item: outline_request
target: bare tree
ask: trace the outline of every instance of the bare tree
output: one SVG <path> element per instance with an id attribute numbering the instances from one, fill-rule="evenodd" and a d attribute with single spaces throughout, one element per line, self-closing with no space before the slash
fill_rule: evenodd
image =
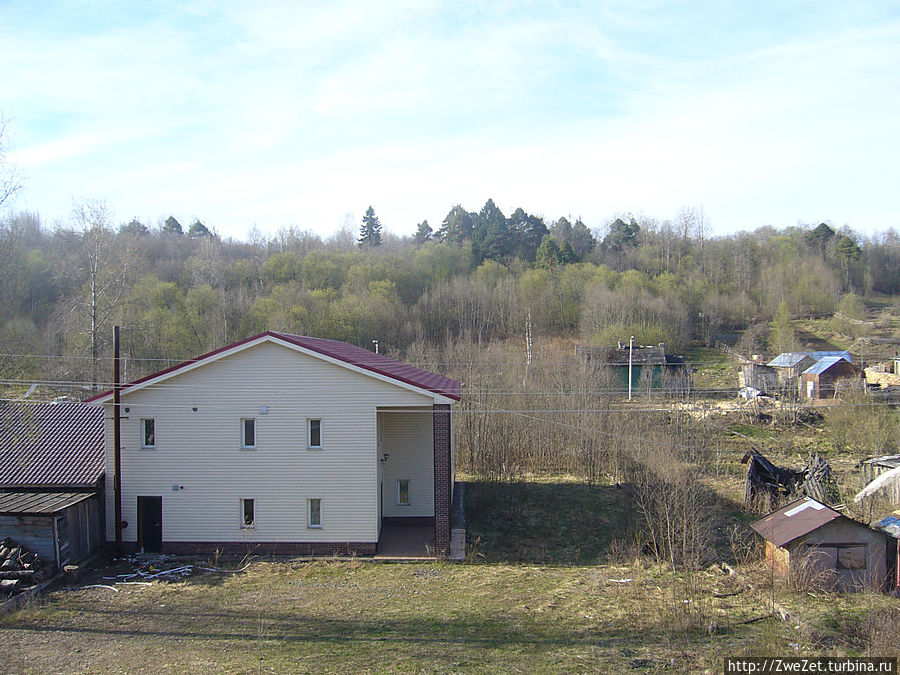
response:
<path id="1" fill-rule="evenodd" d="M 0 118 L 0 210 L 20 190 L 22 186 L 18 169 L 15 165 L 7 160 L 8 140 L 8 121 Z"/>
<path id="2" fill-rule="evenodd" d="M 110 210 L 102 200 L 89 200 L 74 203 L 71 215 L 72 229 L 62 233 L 69 241 L 69 251 L 74 259 L 72 268 L 77 277 L 80 287 L 70 307 L 69 312 L 78 328 L 89 336 L 91 363 L 91 383 L 96 387 L 98 380 L 98 368 L 102 345 L 110 333 L 111 320 L 126 287 L 128 255 L 116 246 Z"/>

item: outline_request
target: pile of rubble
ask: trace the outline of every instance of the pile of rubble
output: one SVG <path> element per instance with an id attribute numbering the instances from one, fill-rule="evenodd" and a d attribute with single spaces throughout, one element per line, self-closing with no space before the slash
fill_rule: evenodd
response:
<path id="1" fill-rule="evenodd" d="M 13 540 L 7 537 L 0 542 L 0 597 L 6 597 L 43 581 L 46 577 L 44 565 L 39 556 L 23 547 Z"/>
<path id="2" fill-rule="evenodd" d="M 135 584 L 148 585 L 152 581 L 180 581 L 199 572 L 226 573 L 241 573 L 250 567 L 249 563 L 239 569 L 224 569 L 193 564 L 179 564 L 176 556 L 161 554 L 146 554 L 141 553 L 122 558 L 117 558 L 113 561 L 119 564 L 123 563 L 131 567 L 132 571 L 112 576 L 104 576 L 103 580 L 112 581 L 116 584 Z"/>

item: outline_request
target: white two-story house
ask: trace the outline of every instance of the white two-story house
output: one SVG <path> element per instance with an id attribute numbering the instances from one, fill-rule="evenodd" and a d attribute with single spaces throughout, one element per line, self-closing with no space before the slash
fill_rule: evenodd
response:
<path id="1" fill-rule="evenodd" d="M 435 552 L 448 552 L 454 471 L 453 406 L 460 399 L 461 383 L 343 342 L 268 331 L 120 387 L 120 490 L 116 494 L 112 390 L 90 400 L 106 409 L 107 540 L 114 540 L 116 501 L 122 512 L 121 540 L 127 548 L 177 553 L 376 554 L 383 523 L 433 523 Z"/>

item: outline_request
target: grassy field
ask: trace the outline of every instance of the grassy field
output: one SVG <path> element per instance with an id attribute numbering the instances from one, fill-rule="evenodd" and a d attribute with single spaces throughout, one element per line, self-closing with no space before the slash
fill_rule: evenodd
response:
<path id="1" fill-rule="evenodd" d="M 761 563 L 743 559 L 736 548 L 727 559 L 737 567 L 733 576 L 720 568 L 676 573 L 628 545 L 633 518 L 623 489 L 534 477 L 509 485 L 475 484 L 470 487 L 470 532 L 474 540 L 470 563 L 382 564 L 360 561 L 256 561 L 242 574 L 205 573 L 176 582 L 117 586 L 118 591 L 83 587 L 116 569 L 99 570 L 79 588 L 59 588 L 16 613 L 0 617 L 2 672 L 56 673 L 265 672 L 720 672 L 724 655 L 897 654 L 900 650 L 900 601 L 880 594 L 804 594 L 778 585 L 773 595 L 771 576 Z M 783 621 L 772 615 L 773 597 L 795 620 Z"/>

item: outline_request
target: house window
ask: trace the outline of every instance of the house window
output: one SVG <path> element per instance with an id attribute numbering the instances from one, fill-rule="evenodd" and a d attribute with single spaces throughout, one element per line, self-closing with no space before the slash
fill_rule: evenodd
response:
<path id="1" fill-rule="evenodd" d="M 308 448 L 319 449 L 322 447 L 322 430 L 321 419 L 308 419 Z"/>
<path id="2" fill-rule="evenodd" d="M 407 506 L 410 504 L 409 497 L 409 480 L 407 479 L 397 480 L 398 490 L 398 506 Z"/>
<path id="3" fill-rule="evenodd" d="M 321 499 L 316 498 L 308 500 L 308 528 L 313 528 L 317 529 L 322 527 Z"/>
<path id="4" fill-rule="evenodd" d="M 155 448 L 155 420 L 151 418 L 141 419 L 141 448 Z"/>
<path id="5" fill-rule="evenodd" d="M 255 527 L 255 503 L 254 499 L 240 499 L 241 515 L 241 528 L 251 528 Z"/>
<path id="6" fill-rule="evenodd" d="M 247 418 L 241 420 L 241 447 L 247 449 L 256 448 L 255 429 L 255 418 Z"/>

